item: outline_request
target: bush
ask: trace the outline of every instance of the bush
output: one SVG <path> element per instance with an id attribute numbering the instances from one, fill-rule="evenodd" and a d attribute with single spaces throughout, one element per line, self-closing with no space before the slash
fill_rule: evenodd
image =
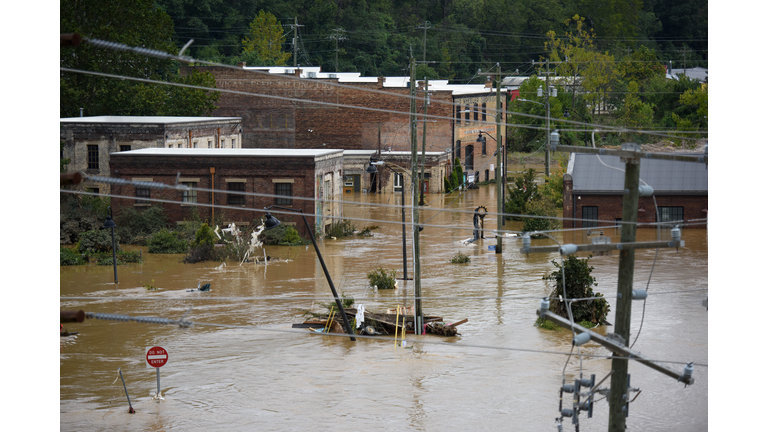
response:
<path id="1" fill-rule="evenodd" d="M 561 225 L 560 221 L 556 219 L 532 218 L 525 218 L 522 231 L 530 233 L 536 231 L 548 231 L 560 229 Z M 545 199 L 541 198 L 528 203 L 526 213 L 526 215 L 551 217 L 553 218 L 558 216 L 557 209 L 552 203 Z M 532 235 L 531 238 L 543 238 L 543 235 Z"/>
<path id="2" fill-rule="evenodd" d="M 117 226 L 116 230 L 127 243 L 132 244 L 145 245 L 148 239 L 155 233 L 168 226 L 168 218 L 163 207 L 159 205 L 154 205 L 146 209 L 138 211 L 132 208 L 126 208 L 122 210 L 116 221 Z"/>
<path id="3" fill-rule="evenodd" d="M 388 270 L 381 268 L 376 268 L 368 273 L 367 276 L 369 280 L 369 285 L 372 287 L 376 287 L 379 289 L 394 289 L 396 284 L 395 278 L 396 270 Z"/>
<path id="4" fill-rule="evenodd" d="M 379 226 L 372 225 L 374 226 L 367 226 L 362 229 L 357 235 L 361 237 L 372 237 L 373 235 L 373 231 L 379 229 Z"/>
<path id="5" fill-rule="evenodd" d="M 96 229 L 84 232 L 79 237 L 79 252 L 87 254 L 92 254 L 102 252 L 112 252 L 112 239 L 111 230 L 103 229 Z M 117 250 L 119 251 L 119 235 L 115 232 L 115 241 Z"/>
<path id="6" fill-rule="evenodd" d="M 60 247 L 60 266 L 77 265 L 81 265 L 87 263 L 83 256 L 76 251 L 70 248 Z"/>
<path id="7" fill-rule="evenodd" d="M 92 230 L 96 230 L 103 226 L 105 220 L 108 213 L 107 209 L 110 203 L 110 199 L 83 195 L 77 195 L 61 194 L 60 201 L 60 244 L 72 244 L 77 241 L 81 233 Z"/>
<path id="8" fill-rule="evenodd" d="M 183 253 L 187 252 L 188 248 L 188 242 L 178 237 L 179 233 L 163 228 L 163 229 L 151 236 L 147 243 L 149 253 L 164 253 L 168 254 Z"/>
<path id="9" fill-rule="evenodd" d="M 468 256 L 459 251 L 458 253 L 453 256 L 450 262 L 454 264 L 468 263 L 471 262 L 471 258 Z"/>
<path id="10" fill-rule="evenodd" d="M 196 232 L 193 240 L 190 245 L 192 248 L 203 245 L 212 246 L 215 244 L 216 240 L 214 232 L 207 223 L 203 223 Z"/>
<path id="11" fill-rule="evenodd" d="M 272 229 L 262 233 L 263 239 L 262 241 L 264 245 L 278 245 L 291 246 L 304 245 L 309 243 L 309 240 L 302 238 L 296 229 L 288 225 L 282 224 Z"/>
<path id="12" fill-rule="evenodd" d="M 588 261 L 592 255 L 582 260 L 573 255 L 569 255 L 565 261 L 565 280 L 568 299 L 591 297 L 602 297 L 601 293 L 593 291 L 592 286 L 598 286 L 590 272 L 595 268 L 588 265 Z M 585 321 L 598 325 L 608 325 L 606 318 L 610 310 L 610 306 L 606 300 L 601 298 L 593 300 L 570 303 L 574 321 L 578 323 Z M 549 310 L 569 320 L 565 302 L 559 301 L 558 296 L 563 296 L 563 279 L 562 275 L 563 267 L 554 259 L 552 262 L 557 269 L 542 279 L 554 282 L 556 286 L 550 294 L 551 302 Z"/>
<path id="13" fill-rule="evenodd" d="M 351 236 L 354 234 L 355 228 L 352 222 L 346 218 L 342 220 L 333 222 L 329 227 L 326 237 L 334 237 L 338 238 Z"/>

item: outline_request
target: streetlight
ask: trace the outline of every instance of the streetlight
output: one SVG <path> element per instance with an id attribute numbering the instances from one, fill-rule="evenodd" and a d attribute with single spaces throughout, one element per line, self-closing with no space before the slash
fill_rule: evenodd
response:
<path id="1" fill-rule="evenodd" d="M 111 228 L 112 244 L 113 262 L 114 276 L 115 284 L 118 284 L 116 256 L 116 244 L 114 230 L 116 226 L 115 222 L 113 220 L 111 205 L 108 208 L 109 213 L 105 222 L 102 229 Z"/>
<path id="2" fill-rule="evenodd" d="M 406 230 L 405 196 L 404 178 L 402 172 L 398 172 L 388 166 L 385 161 L 378 161 L 376 162 L 372 162 L 366 170 L 366 173 L 378 173 L 376 166 L 382 166 L 388 169 L 400 177 L 401 190 L 402 222 L 402 236 L 403 258 L 403 280 L 408 281 L 407 274 Z"/>
<path id="3" fill-rule="evenodd" d="M 354 334 L 332 280 L 320 252 L 311 228 L 305 215 L 302 209 L 297 209 L 273 205 L 265 208 L 266 211 L 275 208 L 288 212 L 301 214 L 313 245 L 333 295 L 340 314 L 341 314 L 346 331 L 350 336 L 350 341 L 356 341 Z M 268 212 L 265 215 L 265 231 L 274 228 L 282 223 Z"/>
<path id="4" fill-rule="evenodd" d="M 502 154 L 503 160 L 502 164 L 498 168 L 498 174 L 496 180 L 499 181 L 499 175 L 501 175 L 501 181 L 503 194 L 500 201 L 501 205 L 501 210 L 500 208 L 499 213 L 503 213 L 505 203 L 506 185 L 506 168 L 507 162 L 506 145 L 502 150 Z M 476 142 L 485 143 L 485 138 L 481 135 L 484 133 L 490 137 L 495 141 L 498 141 L 492 135 L 484 131 L 480 131 L 477 138 Z M 505 225 L 505 218 L 502 218 L 502 225 Z M 499 150 L 497 148 L 497 153 Z M 496 153 L 493 155 L 496 156 Z M 497 147 L 501 147 L 497 145 Z"/>

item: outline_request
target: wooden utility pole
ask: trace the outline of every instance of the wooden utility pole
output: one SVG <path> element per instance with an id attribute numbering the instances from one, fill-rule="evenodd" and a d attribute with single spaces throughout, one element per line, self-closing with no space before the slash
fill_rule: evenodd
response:
<path id="1" fill-rule="evenodd" d="M 415 299 L 414 308 L 414 318 L 415 334 L 421 335 L 421 324 L 423 320 L 421 306 L 420 263 L 419 242 L 419 223 L 418 196 L 417 192 L 418 184 L 417 168 L 418 163 L 417 154 L 417 131 L 416 124 L 417 116 L 415 74 L 415 59 L 411 55 L 410 64 L 410 94 L 411 98 L 410 113 L 411 147 L 411 157 L 412 201 L 412 216 L 414 259 L 414 295 Z"/>
<path id="2" fill-rule="evenodd" d="M 615 319 L 615 334 L 623 339 L 624 345 L 628 344 L 630 333 L 632 292 L 635 249 L 620 250 L 619 258 L 618 285 L 617 290 L 618 294 Z M 640 158 L 622 158 L 625 163 L 625 174 L 622 221 L 621 236 L 621 243 L 635 242 L 636 238 L 639 188 Z M 612 359 L 612 365 L 611 390 L 609 400 L 609 432 L 624 432 L 626 427 L 626 407 L 628 403 L 628 387 L 627 383 L 628 365 L 628 359 Z M 622 150 L 632 151 L 640 151 L 640 145 L 633 143 L 622 144 Z"/>
<path id="3" fill-rule="evenodd" d="M 425 91 L 424 104 L 423 131 L 422 144 L 421 171 L 421 176 L 419 182 L 419 205 L 424 206 L 424 187 L 425 177 L 424 179 L 426 158 L 425 153 L 427 129 L 427 110 L 429 103 L 429 84 L 428 79 L 426 76 L 424 79 L 424 93 Z"/>
<path id="4" fill-rule="evenodd" d="M 297 28 L 302 26 L 304 25 L 298 25 L 297 17 L 294 18 L 294 23 L 292 26 L 294 32 L 293 41 L 294 52 L 293 61 L 293 66 L 297 68 L 297 45 L 298 43 Z"/>
<path id="5" fill-rule="evenodd" d="M 417 29 L 424 29 L 423 46 L 423 62 L 426 62 L 426 30 L 430 28 L 432 28 L 430 21 L 426 21 L 420 25 Z"/>
<path id="6" fill-rule="evenodd" d="M 339 70 L 338 61 L 338 41 L 340 40 L 344 40 L 347 38 L 344 36 L 345 30 L 342 28 L 335 28 L 330 38 L 330 39 L 335 40 L 336 46 L 335 50 L 336 62 L 336 72 L 340 71 Z"/>

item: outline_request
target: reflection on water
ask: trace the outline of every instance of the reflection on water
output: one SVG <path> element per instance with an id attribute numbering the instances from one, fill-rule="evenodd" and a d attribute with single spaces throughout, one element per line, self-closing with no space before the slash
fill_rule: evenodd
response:
<path id="1" fill-rule="evenodd" d="M 571 333 L 546 331 L 533 327 L 538 300 L 550 291 L 541 278 L 554 269 L 555 254 L 522 254 L 515 239 L 506 239 L 501 257 L 488 249 L 494 238 L 465 246 L 461 241 L 472 236 L 472 215 L 446 211 L 434 216 L 443 205 L 472 212 L 480 204 L 495 212 L 495 187 L 491 185 L 456 196 L 429 195 L 430 206 L 421 210 L 421 221 L 432 219 L 421 234 L 422 295 L 425 314 L 442 316 L 447 321 L 470 320 L 459 328 L 461 336 L 452 339 L 409 335 L 409 340 L 441 341 L 445 344 L 410 343 L 411 349 L 395 349 L 390 341 L 323 336 L 290 330 L 291 324 L 303 320 L 303 312 L 331 299 L 329 289 L 312 247 L 268 247 L 267 254 L 287 261 L 264 265 L 230 263 L 222 270 L 214 269 L 219 263 L 181 264 L 181 256 L 144 254 L 146 263 L 119 267 L 119 286 L 113 284 L 112 268 L 95 265 L 60 268 L 61 296 L 111 297 L 84 301 L 62 299 L 60 308 L 144 316 L 182 317 L 199 322 L 248 326 L 233 328 L 197 326 L 191 328 L 93 320 L 67 326 L 79 336 L 60 340 L 60 424 L 62 430 L 253 430 L 298 431 L 335 428 L 425 430 L 539 430 L 553 427 L 566 356 L 547 352 L 569 352 Z M 642 331 L 634 348 L 657 360 L 707 362 L 707 311 L 700 305 L 707 291 L 684 291 L 707 287 L 707 230 L 683 230 L 686 247 L 676 250 L 638 250 L 634 286 L 649 289 Z M 396 222 L 380 225 L 374 236 L 325 241 L 319 246 L 338 291 L 355 298 L 373 312 L 413 302 L 412 286 L 406 284 L 391 292 L 368 289 L 366 273 L 376 267 L 395 269 L 402 278 L 402 235 L 399 202 L 393 194 L 361 194 L 346 198 L 360 203 L 345 205 L 344 216 Z M 631 407 L 628 426 L 640 430 L 707 430 L 708 368 L 696 366 L 694 386 L 686 387 L 640 364 L 630 364 L 632 386 L 644 390 Z M 619 255 L 592 257 L 597 286 L 614 308 Z M 156 389 L 155 371 L 145 366 L 145 349 L 155 344 L 169 349 L 169 363 L 160 370 L 164 403 L 150 401 Z M 600 380 L 610 369 L 610 360 L 571 356 L 564 374 L 569 381 L 578 376 L 581 363 L 585 377 L 595 373 Z M 596 405 L 593 419 L 582 419 L 582 428 L 601 431 L 607 426 L 608 406 L 604 400 Z M 114 382 L 121 367 L 136 414 L 130 415 L 121 382 Z M 636 303 L 632 312 L 633 341 L 639 327 L 644 305 Z M 448 262 L 458 250 L 472 257 L 469 264 L 453 265 Z M 607 355 L 606 349 L 588 342 L 581 353 Z M 187 293 L 199 283 L 211 283 L 211 293 Z M 638 241 L 655 240 L 655 230 L 640 229 Z M 411 232 L 408 228 L 409 278 L 412 274 Z M 486 230 L 495 229 L 495 217 L 487 217 Z M 142 287 L 147 281 L 161 289 L 149 292 Z M 508 222 L 506 229 L 519 229 L 521 222 Z M 366 203 L 385 203 L 395 207 L 369 207 Z M 582 233 L 563 240 L 582 242 Z M 533 240 L 534 245 L 553 243 L 549 240 Z"/>

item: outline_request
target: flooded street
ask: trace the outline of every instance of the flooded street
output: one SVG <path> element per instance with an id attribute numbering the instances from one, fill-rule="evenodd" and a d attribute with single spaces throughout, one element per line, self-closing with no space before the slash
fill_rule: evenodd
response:
<path id="1" fill-rule="evenodd" d="M 395 348 L 393 340 L 335 337 L 290 328 L 303 320 L 303 312 L 333 298 L 312 246 L 267 248 L 268 255 L 286 260 L 267 265 L 231 262 L 218 271 L 218 263 L 181 264 L 182 255 L 155 255 L 143 250 L 144 263 L 118 267 L 119 286 L 114 284 L 112 267 L 91 265 L 60 268 L 61 309 L 179 319 L 232 327 L 197 325 L 192 328 L 90 319 L 65 326 L 80 335 L 60 339 L 60 428 L 64 431 L 98 430 L 197 431 L 238 430 L 295 431 L 343 429 L 436 431 L 507 430 L 553 430 L 558 412 L 559 392 L 572 333 L 534 328 L 539 299 L 551 291 L 541 277 L 555 270 L 556 254 L 521 254 L 519 240 L 506 238 L 502 255 L 489 250 L 494 238 L 467 245 L 460 242 L 472 236 L 472 212 L 481 204 L 496 212 L 495 184 L 462 194 L 426 196 L 429 205 L 421 210 L 421 221 L 431 218 L 420 235 L 423 314 L 443 317 L 447 323 L 467 319 L 456 338 L 408 335 L 409 348 Z M 702 305 L 708 285 L 707 229 L 684 229 L 685 248 L 660 250 L 652 274 L 642 330 L 633 349 L 659 361 L 708 363 L 708 312 Z M 402 279 L 402 234 L 399 193 L 345 195 L 344 213 L 360 229 L 367 225 L 380 225 L 374 236 L 322 241 L 320 248 L 338 292 L 353 297 L 369 311 L 381 312 L 399 305 L 413 306 L 412 281 L 390 292 L 369 289 L 366 274 L 376 267 L 395 269 Z M 630 406 L 627 429 L 649 431 L 700 431 L 708 429 L 708 367 L 695 365 L 695 384 L 688 387 L 639 363 L 630 362 L 631 386 L 643 391 Z M 614 322 L 619 253 L 591 258 L 598 291 L 606 295 L 612 310 L 607 321 Z M 151 400 L 157 388 L 156 371 L 145 364 L 146 348 L 157 345 L 169 350 L 169 363 L 160 369 L 161 403 Z M 656 250 L 637 250 L 633 288 L 646 289 Z M 595 405 L 593 418 L 580 417 L 582 431 L 607 431 L 609 402 L 602 400 Z M 596 374 L 599 381 L 610 371 L 611 361 L 600 357 L 583 357 L 583 375 Z M 632 303 L 632 342 L 640 329 L 643 302 Z M 580 359 L 572 355 L 564 372 L 569 383 L 579 375 Z M 582 346 L 582 353 L 605 356 L 611 353 L 593 341 Z M 121 367 L 136 414 L 130 414 L 118 371 Z M 584 243 L 583 234 L 558 233 L 559 241 Z M 470 264 L 450 264 L 451 257 L 460 251 L 472 258 Z M 656 230 L 640 229 L 637 241 L 655 241 Z M 211 293 L 186 292 L 201 283 L 211 283 Z M 410 226 L 408 236 L 409 277 L 413 276 Z M 485 219 L 486 230 L 496 229 L 495 215 Z M 523 222 L 507 222 L 506 230 L 520 230 Z M 614 242 L 619 242 L 619 231 L 605 229 Z M 532 245 L 554 244 L 551 240 L 533 240 Z M 159 291 L 146 291 L 145 282 L 159 287 Z M 672 369 L 682 371 L 684 364 L 668 363 Z M 612 332 L 612 327 L 600 327 L 598 333 Z M 574 430 L 568 418 L 563 430 Z M 453 201 L 447 212 L 435 213 Z M 364 222 L 358 219 L 395 222 Z"/>

